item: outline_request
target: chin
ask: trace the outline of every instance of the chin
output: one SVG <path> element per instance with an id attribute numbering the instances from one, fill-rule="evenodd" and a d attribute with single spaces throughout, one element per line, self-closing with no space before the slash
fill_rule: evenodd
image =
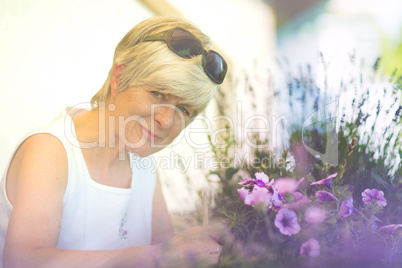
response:
<path id="1" fill-rule="evenodd" d="M 134 148 L 126 147 L 126 150 L 131 153 L 139 157 L 147 157 L 158 152 L 163 148 L 158 149 L 148 148 L 143 148 L 146 146 L 144 146 L 140 148 Z"/>

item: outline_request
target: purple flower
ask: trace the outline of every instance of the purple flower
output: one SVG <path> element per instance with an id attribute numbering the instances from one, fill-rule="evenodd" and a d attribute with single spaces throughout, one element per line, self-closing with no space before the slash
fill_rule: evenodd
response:
<path id="1" fill-rule="evenodd" d="M 274 190 L 273 188 L 274 192 L 271 199 L 272 203 L 272 204 L 276 209 L 281 207 L 282 206 L 285 199 L 285 198 L 280 192 L 275 189 Z"/>
<path id="2" fill-rule="evenodd" d="M 291 194 L 294 198 L 293 202 L 285 204 L 281 207 L 284 207 L 296 210 L 296 211 L 300 209 L 300 207 L 304 206 L 306 204 L 312 203 L 310 202 L 312 201 L 303 194 L 299 192 L 295 192 Z"/>
<path id="3" fill-rule="evenodd" d="M 266 188 L 262 188 L 257 186 L 254 186 L 253 190 L 251 192 L 247 192 L 247 193 L 244 197 L 244 204 L 253 206 L 254 207 L 261 204 L 265 206 L 266 207 L 270 205 L 271 205 L 271 199 L 272 195 Z M 243 189 L 242 194 L 244 194 L 244 190 Z"/>
<path id="4" fill-rule="evenodd" d="M 302 256 L 306 256 L 317 257 L 320 255 L 320 251 L 321 247 L 318 241 L 314 238 L 310 238 L 309 240 L 303 243 L 302 244 L 300 248 L 299 254 Z"/>
<path id="5" fill-rule="evenodd" d="M 393 235 L 400 229 L 402 229 L 402 224 L 390 224 L 392 225 L 381 226 L 383 227 L 379 228 L 379 232 L 386 233 L 392 235 Z"/>
<path id="6" fill-rule="evenodd" d="M 335 173 L 328 176 L 328 177 L 319 181 L 313 182 L 309 184 L 312 185 L 322 185 L 326 186 L 330 189 L 332 189 L 331 182 L 330 180 L 334 178 L 339 174 L 337 173 Z"/>
<path id="7" fill-rule="evenodd" d="M 244 178 L 244 181 L 238 183 L 239 185 L 246 186 L 252 186 L 256 185 L 260 187 L 268 187 L 272 185 L 274 181 L 275 180 L 271 180 L 271 182 L 269 182 L 269 177 L 265 174 L 262 172 L 256 172 L 255 175 L 256 179 L 250 178 Z"/>
<path id="8" fill-rule="evenodd" d="M 304 179 L 305 178 L 303 178 L 298 181 L 295 180 L 297 179 L 291 178 L 279 178 L 277 179 L 276 179 L 274 184 L 273 185 L 277 191 L 278 189 L 278 191 L 283 194 L 286 193 L 291 193 L 297 190 L 298 186 Z"/>
<path id="9" fill-rule="evenodd" d="M 383 207 L 387 205 L 387 202 L 384 196 L 384 192 L 376 189 L 369 190 L 371 189 L 367 189 L 362 192 L 362 199 L 364 203 L 371 203 L 372 201 L 376 203 L 378 206 L 382 206 Z"/>
<path id="10" fill-rule="evenodd" d="M 309 223 L 314 224 L 323 222 L 326 218 L 327 216 L 327 212 L 323 208 L 316 206 L 311 206 L 306 209 L 304 216 L 305 221 Z"/>
<path id="11" fill-rule="evenodd" d="M 357 212 L 353 205 L 353 196 L 352 196 L 347 200 L 343 201 L 340 206 L 339 211 L 337 215 L 337 216 L 341 218 L 345 218 L 349 216 L 354 212 Z"/>
<path id="12" fill-rule="evenodd" d="M 272 187 L 268 189 L 264 187 L 259 187 L 258 185 L 254 185 L 252 191 L 250 191 L 244 187 L 237 190 L 239 195 L 244 202 L 245 205 L 250 205 L 254 207 L 258 205 L 262 205 L 270 209 L 273 207 L 277 209 L 281 207 L 285 201 L 285 197 L 280 193 Z"/>
<path id="13" fill-rule="evenodd" d="M 249 192 L 245 187 L 241 187 L 243 188 L 237 190 L 238 193 L 242 200 L 244 201 L 246 196 L 247 196 Z"/>
<path id="14" fill-rule="evenodd" d="M 259 172 L 255 173 L 256 180 L 255 180 L 257 185 L 261 187 L 265 187 L 268 183 L 269 181 L 269 177 L 265 174 L 262 172 Z"/>
<path id="15" fill-rule="evenodd" d="M 294 211 L 287 208 L 281 208 L 278 212 L 275 218 L 274 224 L 279 230 L 282 234 L 290 236 L 296 234 L 300 231 L 300 226 L 297 220 L 297 216 L 295 212 Z"/>
<path id="16" fill-rule="evenodd" d="M 240 185 L 246 186 L 249 185 L 253 185 L 255 184 L 255 180 L 251 178 L 244 178 L 244 181 L 237 183 Z"/>
<path id="17" fill-rule="evenodd" d="M 322 202 L 328 203 L 332 200 L 338 200 L 338 198 L 331 193 L 326 191 L 317 191 L 316 193 L 315 191 L 315 196 L 317 196 L 317 200 L 319 200 L 319 202 L 317 202 L 317 205 L 322 205 Z"/>

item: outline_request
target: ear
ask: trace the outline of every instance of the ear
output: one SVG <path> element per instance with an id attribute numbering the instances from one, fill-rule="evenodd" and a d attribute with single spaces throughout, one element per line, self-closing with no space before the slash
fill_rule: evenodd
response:
<path id="1" fill-rule="evenodd" d="M 121 74 L 122 74 L 125 68 L 125 65 L 120 65 L 116 63 L 113 67 L 111 81 L 111 94 L 112 96 L 116 96 L 117 88 L 119 84 Z"/>

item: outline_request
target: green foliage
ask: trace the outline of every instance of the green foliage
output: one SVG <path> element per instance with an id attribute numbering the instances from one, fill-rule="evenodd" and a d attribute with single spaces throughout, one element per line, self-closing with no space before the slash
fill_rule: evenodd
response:
<path id="1" fill-rule="evenodd" d="M 399 40 L 391 41 L 390 39 L 384 38 L 382 44 L 383 42 L 382 52 L 383 50 L 384 65 L 383 67 L 385 72 L 393 76 L 398 75 L 402 75 L 402 28 L 398 39 Z M 402 80 L 400 80 L 399 83 L 402 83 Z M 399 69 L 395 69 L 396 66 Z"/>

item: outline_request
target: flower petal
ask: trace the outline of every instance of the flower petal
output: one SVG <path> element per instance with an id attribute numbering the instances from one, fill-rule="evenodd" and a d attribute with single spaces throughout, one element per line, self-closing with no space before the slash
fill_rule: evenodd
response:
<path id="1" fill-rule="evenodd" d="M 291 236 L 292 235 L 297 234 L 300 230 L 300 226 L 297 220 L 297 215 L 294 211 L 287 208 L 281 208 L 278 212 L 275 218 L 274 224 L 279 230 L 282 234 Z"/>
<path id="2" fill-rule="evenodd" d="M 286 193 L 291 193 L 296 191 L 298 187 L 298 182 L 293 178 L 280 178 L 276 179 L 274 184 L 273 185 L 276 190 L 283 194 Z"/>
<path id="3" fill-rule="evenodd" d="M 327 217 L 327 212 L 323 208 L 316 206 L 311 206 L 306 209 L 304 216 L 305 221 L 312 224 L 320 223 L 324 221 Z"/>
<path id="4" fill-rule="evenodd" d="M 303 243 L 302 244 L 300 248 L 299 254 L 302 256 L 306 256 L 317 257 L 320 255 L 320 251 L 321 247 L 318 241 L 314 238 L 310 238 L 309 240 Z"/>
<path id="5" fill-rule="evenodd" d="M 251 205 L 254 206 L 260 204 L 264 204 L 262 205 L 267 206 L 271 204 L 271 199 L 272 195 L 266 188 L 262 188 L 257 186 L 254 186 L 253 191 L 247 195 L 246 199 L 248 198 L 247 202 Z"/>
<path id="6" fill-rule="evenodd" d="M 353 205 L 353 196 L 351 196 L 348 200 L 342 201 L 337 216 L 341 218 L 345 218 L 351 215 L 352 213 L 357 212 Z"/>
<path id="7" fill-rule="evenodd" d="M 242 200 L 244 201 L 246 196 L 247 196 L 249 192 L 245 187 L 241 187 L 243 188 L 237 190 L 238 193 Z"/>
<path id="8" fill-rule="evenodd" d="M 382 206 L 383 207 L 387 205 L 387 202 L 384 196 L 384 192 L 376 189 L 367 189 L 362 192 L 362 201 L 365 203 L 371 203 L 373 200 L 378 206 Z"/>
<path id="9" fill-rule="evenodd" d="M 255 172 L 255 175 L 257 183 L 260 187 L 264 187 L 269 182 L 269 178 L 265 173 L 261 172 L 257 172 L 256 174 Z"/>

